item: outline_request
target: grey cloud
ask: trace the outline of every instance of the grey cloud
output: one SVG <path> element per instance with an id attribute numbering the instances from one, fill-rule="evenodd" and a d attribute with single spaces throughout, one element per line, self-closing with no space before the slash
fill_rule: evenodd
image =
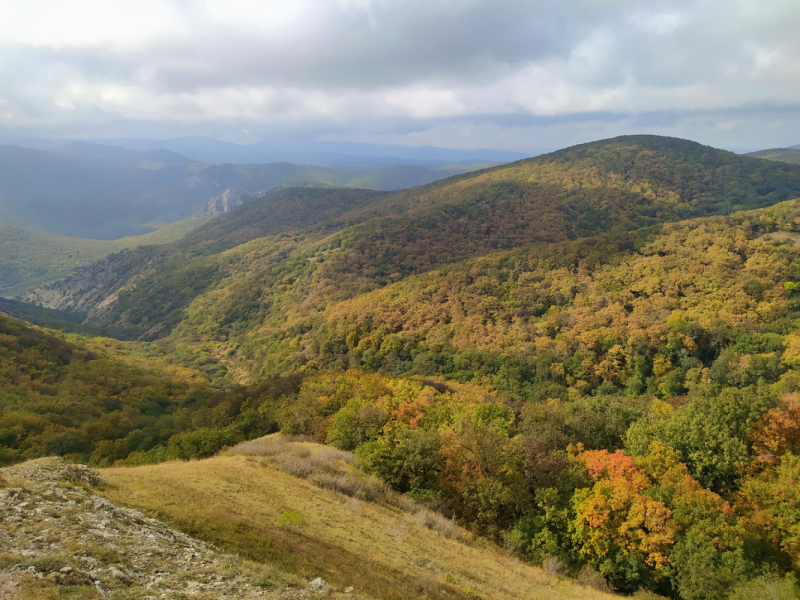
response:
<path id="1" fill-rule="evenodd" d="M 800 3 L 777 0 L 667 0 L 506 0 L 374 1 L 343 7 L 333 0 L 307 0 L 310 8 L 300 21 L 278 35 L 267 35 L 257 19 L 243 26 L 210 18 L 199 0 L 166 0 L 181 13 L 185 26 L 176 35 L 124 49 L 114 45 L 54 47 L 0 43 L 0 107 L 10 105 L 26 127 L 123 128 L 164 126 L 171 131 L 236 130 L 296 132 L 305 135 L 374 135 L 412 138 L 470 125 L 482 131 L 530 128 L 537 130 L 611 131 L 615 127 L 679 130 L 688 120 L 704 118 L 710 139 L 718 119 L 743 119 L 772 128 L 772 119 L 797 119 L 796 102 L 800 102 L 800 49 L 795 30 L 800 18 Z M 425 111 L 413 106 L 415 89 L 453 96 Z M 131 90 L 131 99 L 102 96 L 110 85 Z M 381 104 L 383 93 L 401 95 L 390 111 Z"/>

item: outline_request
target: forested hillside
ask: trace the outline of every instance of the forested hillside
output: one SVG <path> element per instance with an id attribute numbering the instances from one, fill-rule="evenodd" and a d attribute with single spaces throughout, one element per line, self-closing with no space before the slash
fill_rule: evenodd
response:
<path id="1" fill-rule="evenodd" d="M 134 329 L 149 339 L 165 335 L 181 320 L 188 324 L 194 318 L 190 303 L 224 303 L 224 316 L 213 325 L 219 332 L 196 331 L 221 341 L 229 339 L 228 322 L 237 333 L 283 322 L 279 306 L 302 306 L 320 312 L 330 303 L 371 291 L 417 273 L 491 252 L 540 243 L 551 243 L 613 231 L 627 231 L 671 220 L 766 206 L 800 195 L 800 167 L 743 157 L 682 140 L 645 136 L 619 138 L 582 146 L 413 189 L 384 195 L 359 191 L 290 190 L 238 208 L 173 245 L 121 254 L 76 276 L 74 280 L 30 296 L 29 300 L 49 307 L 79 309 L 88 312 L 90 322 Z"/>
<path id="2" fill-rule="evenodd" d="M 127 345 L 108 338 L 89 338 L 43 331 L 0 313 L 0 464 L 46 455 L 59 455 L 86 462 L 97 453 L 105 457 L 107 445 L 125 448 L 125 455 L 167 443 L 171 436 L 191 426 L 179 416 L 186 408 L 211 395 L 209 381 L 219 376 L 220 367 L 212 359 L 204 360 L 202 353 L 177 360 L 165 360 L 163 352 L 155 348 Z"/>
<path id="3" fill-rule="evenodd" d="M 800 166 L 739 156 L 680 140 L 642 136 L 603 141 L 401 192 L 290 189 L 238 208 L 172 244 L 122 252 L 31 298 L 54 308 L 87 311 L 87 323 L 122 330 L 149 342 L 119 345 L 77 338 L 60 339 L 6 318 L 0 342 L 6 386 L 0 434 L 7 461 L 57 452 L 99 465 L 128 465 L 207 457 L 232 444 L 279 431 L 355 453 L 357 467 L 534 563 L 565 574 L 587 573 L 620 591 L 692 600 L 790 598 L 799 593 L 794 575 L 800 572 L 798 493 L 800 434 Z M 114 387 L 118 377 L 97 376 L 98 359 L 137 383 L 129 388 Z M 296 466 L 300 473 L 346 493 L 346 485 Z M 77 397 L 59 387 L 75 373 Z M 107 344 L 103 355 L 86 355 L 96 344 Z M 88 417 L 59 420 L 60 410 Z"/>
<path id="4" fill-rule="evenodd" d="M 95 263 L 109 255 L 126 248 L 169 243 L 183 237 L 190 231 L 208 221 L 208 217 L 193 215 L 182 220 L 164 226 L 150 233 L 113 240 L 102 240 L 65 237 L 17 227 L 0 225 L 0 297 L 12 297 L 29 292 L 41 286 L 61 280 L 74 274 L 77 269 Z"/>
<path id="5" fill-rule="evenodd" d="M 747 156 L 788 163 L 793 164 L 800 164 L 800 149 L 794 148 L 779 148 L 775 149 L 765 150 L 748 153 Z"/>

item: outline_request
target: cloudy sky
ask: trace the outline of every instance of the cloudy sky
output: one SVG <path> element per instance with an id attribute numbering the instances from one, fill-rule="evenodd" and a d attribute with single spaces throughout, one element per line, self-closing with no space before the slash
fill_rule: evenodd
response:
<path id="1" fill-rule="evenodd" d="M 734 150 L 800 145 L 800 0 L 236 0 L 3 0 L 0 12 L 0 135 L 43 137 L 167 137 L 202 134 L 240 142 L 280 136 L 472 148 L 536 149 L 557 147 L 632 132 L 675 135 Z"/>

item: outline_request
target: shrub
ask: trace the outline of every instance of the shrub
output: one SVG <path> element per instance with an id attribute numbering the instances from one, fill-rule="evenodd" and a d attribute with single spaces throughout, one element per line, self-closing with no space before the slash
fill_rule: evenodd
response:
<path id="1" fill-rule="evenodd" d="M 224 430 L 201 428 L 193 431 L 177 434 L 170 438 L 167 454 L 167 458 L 187 460 L 198 458 L 206 458 L 214 455 L 227 446 L 233 445 L 237 441 L 234 433 L 228 429 Z"/>
<path id="2" fill-rule="evenodd" d="M 550 556 L 544 560 L 542 564 L 542 568 L 546 571 L 552 574 L 559 575 L 565 575 L 567 571 L 567 567 L 561 558 L 554 556 Z"/>
<path id="3" fill-rule="evenodd" d="M 464 539 L 464 534 L 462 529 L 456 524 L 454 520 L 448 519 L 442 515 L 425 509 L 420 509 L 414 516 L 415 520 L 422 525 L 430 529 L 438 532 L 450 539 L 460 541 Z"/>
<path id="4" fill-rule="evenodd" d="M 728 596 L 728 600 L 796 600 L 800 595 L 800 589 L 795 578 L 792 574 L 788 574 L 783 578 L 770 574 L 754 580 L 746 582 L 737 586 Z"/>
<path id="5" fill-rule="evenodd" d="M 603 575 L 589 565 L 585 565 L 578 574 L 577 581 L 581 585 L 595 589 L 599 591 L 609 593 L 614 591 L 613 587 L 609 585 Z"/>

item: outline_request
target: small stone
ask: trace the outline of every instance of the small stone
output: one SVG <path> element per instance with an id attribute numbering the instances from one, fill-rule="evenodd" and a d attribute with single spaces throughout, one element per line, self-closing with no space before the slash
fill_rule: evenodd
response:
<path id="1" fill-rule="evenodd" d="M 354 589 L 352 586 L 348 586 L 350 587 L 345 588 L 344 593 L 349 594 L 353 593 Z"/>
<path id="2" fill-rule="evenodd" d="M 118 580 L 123 583 L 130 583 L 128 576 L 120 569 L 112 565 L 109 570 L 112 577 Z"/>
<path id="3" fill-rule="evenodd" d="M 71 567 L 67 566 L 64 567 L 60 569 L 60 573 L 64 574 L 68 574 L 72 572 L 73 570 Z"/>
<path id="4" fill-rule="evenodd" d="M 309 589 L 317 591 L 323 591 L 329 587 L 328 583 L 319 577 L 309 582 L 308 587 Z"/>

